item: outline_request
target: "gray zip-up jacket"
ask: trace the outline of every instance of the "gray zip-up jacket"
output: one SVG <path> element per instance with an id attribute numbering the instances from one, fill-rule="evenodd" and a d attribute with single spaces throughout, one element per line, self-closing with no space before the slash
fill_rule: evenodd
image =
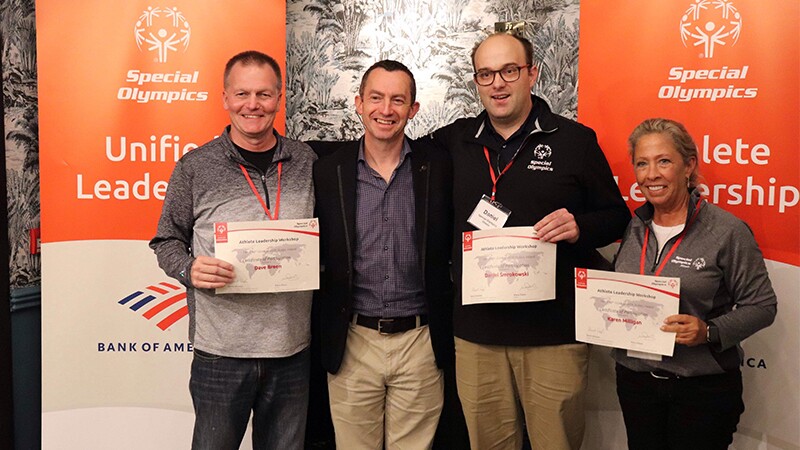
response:
<path id="1" fill-rule="evenodd" d="M 762 254 L 749 227 L 741 220 L 717 206 L 700 199 L 700 192 L 696 188 L 691 194 L 684 239 L 666 262 L 660 276 L 681 278 L 679 312 L 695 316 L 718 327 L 720 341 L 718 345 L 705 344 L 692 347 L 676 344 L 673 356 L 654 361 L 628 357 L 625 350 L 615 349 L 613 355 L 617 362 L 632 370 L 641 372 L 662 369 L 681 376 L 695 376 L 721 373 L 737 369 L 741 365 L 742 352 L 739 342 L 773 322 L 777 309 L 777 300 L 768 275 Z M 616 272 L 639 273 L 645 230 L 652 224 L 653 206 L 647 203 L 635 211 L 635 216 L 626 230 L 615 261 Z M 661 261 L 656 261 L 658 245 L 651 229 L 645 254 L 645 275 L 653 275 Z M 667 255 L 678 239 L 676 235 L 669 240 L 662 251 L 662 255 Z M 688 223 L 699 201 L 700 209 L 693 223 Z"/>
<path id="2" fill-rule="evenodd" d="M 313 217 L 314 201 L 312 166 L 317 157 L 308 145 L 277 135 L 278 143 L 272 163 L 265 174 L 244 160 L 232 144 L 227 127 L 221 136 L 186 154 L 177 163 L 170 179 L 156 236 L 150 242 L 150 247 L 156 252 L 160 268 L 186 286 L 190 321 L 189 339 L 197 349 L 220 356 L 258 358 L 290 356 L 306 348 L 310 341 L 310 327 L 311 291 L 270 294 L 215 294 L 213 290 L 192 287 L 190 276 L 191 266 L 197 255 L 214 256 L 213 223 L 224 221 L 263 221 L 269 219 L 243 174 L 240 165 L 245 167 L 262 199 L 267 195 L 270 208 L 276 205 L 278 163 L 282 162 L 281 191 L 279 219 L 299 219 Z"/>

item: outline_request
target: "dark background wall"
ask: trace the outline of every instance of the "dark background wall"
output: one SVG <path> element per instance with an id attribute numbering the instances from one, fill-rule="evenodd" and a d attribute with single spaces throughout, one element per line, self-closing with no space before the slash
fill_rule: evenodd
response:
<path id="1" fill-rule="evenodd" d="M 34 0 L 3 0 L 0 4 L 0 40 L 2 44 L 3 131 L 0 194 L 0 207 L 7 226 L 0 239 L 0 255 L 4 256 L 8 264 L 0 264 L 0 449 L 35 449 L 40 447 L 41 409 L 40 287 L 41 273 L 39 256 L 30 254 L 29 230 L 39 226 L 38 108 L 37 110 Z"/>
<path id="2" fill-rule="evenodd" d="M 13 416 L 11 348 L 11 326 L 9 292 L 9 277 L 8 266 L 0 263 L 0 406 L 0 448 L 12 448 L 13 442 Z M 0 179 L 0 210 L 4 215 L 7 210 L 5 166 L 5 158 L 1 158 L 0 163 Z M 8 256 L 8 241 L 7 234 L 1 234 L 0 239 L 0 255 Z M 3 145 L 3 155 L 5 155 L 5 146 Z"/>

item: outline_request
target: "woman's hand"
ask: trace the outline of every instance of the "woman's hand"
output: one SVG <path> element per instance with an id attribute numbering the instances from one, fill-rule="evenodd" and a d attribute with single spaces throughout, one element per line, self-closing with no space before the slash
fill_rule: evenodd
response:
<path id="1" fill-rule="evenodd" d="M 699 345 L 707 342 L 707 324 L 702 320 L 694 316 L 686 314 L 669 315 L 665 320 L 665 325 L 662 325 L 660 329 L 666 332 L 676 332 L 675 343 L 685 345 L 690 347 Z"/>

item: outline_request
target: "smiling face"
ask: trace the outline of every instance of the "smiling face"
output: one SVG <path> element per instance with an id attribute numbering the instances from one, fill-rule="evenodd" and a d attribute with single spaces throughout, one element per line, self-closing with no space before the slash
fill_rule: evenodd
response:
<path id="1" fill-rule="evenodd" d="M 494 126 L 509 126 L 517 129 L 527 118 L 532 106 L 531 91 L 538 73 L 537 68 L 529 66 L 523 45 L 515 37 L 505 34 L 496 34 L 485 39 L 475 51 L 473 63 L 475 71 L 487 70 L 496 71 L 508 66 L 527 66 L 520 69 L 520 76 L 518 80 L 511 82 L 504 81 L 500 75 L 496 73 L 493 83 L 487 86 L 476 85 L 480 98 Z"/>
<path id="2" fill-rule="evenodd" d="M 686 206 L 689 195 L 688 190 L 688 179 L 694 170 L 697 162 L 694 156 L 685 162 L 667 133 L 650 133 L 642 136 L 637 140 L 633 149 L 633 160 L 634 170 L 637 182 L 647 201 L 653 205 L 657 212 L 668 212 L 677 211 Z"/>
<path id="3" fill-rule="evenodd" d="M 361 117 L 365 130 L 366 139 L 390 144 L 402 141 L 406 124 L 417 112 L 420 105 L 416 102 L 412 102 L 411 87 L 411 79 L 407 74 L 401 71 L 388 71 L 382 68 L 376 68 L 370 72 L 363 89 L 363 94 L 356 96 L 355 101 L 356 110 Z"/>
<path id="4" fill-rule="evenodd" d="M 232 68 L 226 80 L 226 84 L 223 94 L 224 107 L 229 113 L 231 124 L 230 136 L 234 143 L 248 150 L 254 151 L 267 150 L 274 144 L 273 137 L 273 126 L 276 114 L 279 109 L 281 93 L 279 89 L 277 76 L 273 69 L 267 64 L 262 65 L 237 63 Z"/>

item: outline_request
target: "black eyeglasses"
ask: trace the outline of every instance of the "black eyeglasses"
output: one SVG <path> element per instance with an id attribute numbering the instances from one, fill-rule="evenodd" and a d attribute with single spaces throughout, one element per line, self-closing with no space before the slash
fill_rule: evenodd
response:
<path id="1" fill-rule="evenodd" d="M 496 74 L 500 74 L 501 79 L 507 82 L 512 82 L 517 81 L 520 77 L 521 69 L 532 67 L 529 65 L 525 65 L 519 66 L 513 65 L 509 65 L 497 70 L 481 70 L 473 74 L 473 78 L 478 85 L 488 86 L 494 83 Z"/>

